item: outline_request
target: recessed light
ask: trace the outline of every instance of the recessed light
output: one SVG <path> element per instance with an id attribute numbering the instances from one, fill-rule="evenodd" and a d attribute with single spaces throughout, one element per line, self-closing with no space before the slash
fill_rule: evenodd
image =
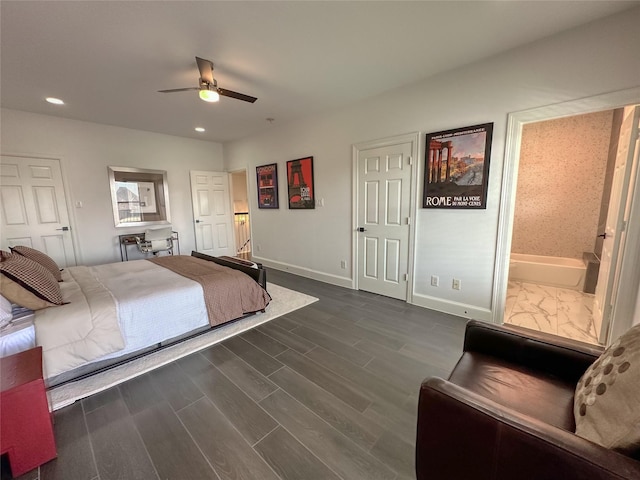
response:
<path id="1" fill-rule="evenodd" d="M 205 129 L 202 127 L 197 127 L 196 126 L 195 131 L 200 132 L 200 133 L 205 132 Z"/>
<path id="2" fill-rule="evenodd" d="M 47 96 L 46 101 L 52 104 L 59 105 L 64 105 L 64 101 L 58 98 L 52 97 L 48 97 Z"/>

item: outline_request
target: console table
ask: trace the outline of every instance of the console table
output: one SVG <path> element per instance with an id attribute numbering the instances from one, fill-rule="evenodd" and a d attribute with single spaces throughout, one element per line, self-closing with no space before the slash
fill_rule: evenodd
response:
<path id="1" fill-rule="evenodd" d="M 137 246 L 136 237 L 144 238 L 144 233 L 130 233 L 128 234 L 123 234 L 118 236 L 119 246 L 120 244 L 121 261 L 128 261 L 128 248 L 131 246 Z M 172 230 L 172 238 L 174 249 L 178 255 L 180 254 L 179 243 L 179 237 L 178 232 Z"/>

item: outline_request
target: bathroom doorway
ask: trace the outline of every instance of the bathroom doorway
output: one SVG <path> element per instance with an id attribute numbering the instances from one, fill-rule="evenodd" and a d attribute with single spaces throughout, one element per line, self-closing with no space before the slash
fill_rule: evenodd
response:
<path id="1" fill-rule="evenodd" d="M 595 295 L 608 215 L 613 211 L 609 207 L 624 109 L 620 108 L 523 124 L 518 167 L 509 266 L 509 278 L 504 313 L 504 322 L 595 344 L 605 344 L 609 336 L 608 325 L 601 321 L 603 316 Z M 602 289 L 599 294 L 602 301 Z"/>
<path id="2" fill-rule="evenodd" d="M 247 176 L 246 170 L 238 170 L 230 173 L 231 181 L 231 192 L 234 215 L 234 224 L 236 243 L 236 256 L 247 259 L 251 258 L 251 234 L 249 208 Z"/>

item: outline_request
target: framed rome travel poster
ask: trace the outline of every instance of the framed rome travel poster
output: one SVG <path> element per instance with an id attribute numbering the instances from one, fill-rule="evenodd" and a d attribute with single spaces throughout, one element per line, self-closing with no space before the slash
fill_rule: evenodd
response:
<path id="1" fill-rule="evenodd" d="M 493 123 L 484 124 L 426 134 L 424 174 L 423 208 L 486 209 L 486 203 Z"/>
<path id="2" fill-rule="evenodd" d="M 288 200 L 290 209 L 315 209 L 315 197 L 313 173 L 313 157 L 306 157 L 295 160 L 287 161 L 287 172 Z"/>
<path id="3" fill-rule="evenodd" d="M 257 183 L 258 207 L 261 209 L 279 209 L 278 197 L 277 164 L 273 164 L 265 165 L 256 167 Z"/>

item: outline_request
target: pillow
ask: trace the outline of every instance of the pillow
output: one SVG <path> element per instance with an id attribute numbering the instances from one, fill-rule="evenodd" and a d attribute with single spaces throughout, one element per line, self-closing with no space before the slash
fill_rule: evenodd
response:
<path id="1" fill-rule="evenodd" d="M 42 299 L 36 295 L 4 275 L 0 275 L 0 292 L 11 302 L 22 307 L 32 310 L 38 310 L 57 305 Z"/>
<path id="2" fill-rule="evenodd" d="M 10 248 L 12 253 L 16 253 L 34 261 L 45 267 L 45 268 L 51 272 L 54 277 L 59 283 L 62 279 L 60 269 L 53 259 L 47 255 L 35 249 L 25 246 L 15 246 Z"/>
<path id="3" fill-rule="evenodd" d="M 12 321 L 12 307 L 11 302 L 4 297 L 5 296 L 0 295 L 0 328 L 3 328 Z"/>
<path id="4" fill-rule="evenodd" d="M 604 447 L 617 450 L 628 455 L 640 451 L 640 325 L 636 325 L 619 338 L 616 342 L 606 349 L 600 357 L 587 370 L 578 383 L 574 400 L 574 412 L 576 423 L 576 434 Z"/>
<path id="5" fill-rule="evenodd" d="M 49 270 L 36 262 L 20 255 L 12 255 L 7 259 L 0 263 L 0 273 L 2 273 L 2 282 L 0 285 L 0 293 L 13 302 L 17 304 L 28 308 L 35 309 L 16 300 L 15 297 L 19 292 L 12 283 L 5 281 L 8 279 L 22 287 L 40 299 L 55 305 L 59 305 L 63 304 L 62 294 L 58 283 Z"/>

